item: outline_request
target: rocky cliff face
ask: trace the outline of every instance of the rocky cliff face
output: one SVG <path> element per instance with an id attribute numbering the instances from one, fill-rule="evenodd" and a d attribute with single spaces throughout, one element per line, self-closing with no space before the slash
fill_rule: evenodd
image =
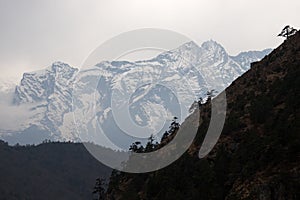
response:
<path id="1" fill-rule="evenodd" d="M 107 192 L 107 199 L 122 199 L 126 200 L 143 199 L 247 199 L 262 199 L 266 200 L 277 199 L 299 199 L 300 177 L 300 134 L 299 90 L 300 80 L 300 33 L 299 31 L 261 61 L 252 64 L 251 69 L 232 83 L 226 90 L 228 107 L 225 125 L 220 139 L 208 156 L 202 159 L 198 159 L 198 152 L 201 146 L 210 122 L 210 104 L 206 103 L 200 107 L 201 113 L 201 124 L 193 144 L 187 152 L 177 161 L 164 169 L 149 174 L 136 174 L 116 173 L 112 176 L 109 188 Z M 194 123 L 187 118 L 185 125 Z M 218 96 L 212 101 L 218 101 Z M 242 55 L 238 59 L 243 60 Z"/>
<path id="2" fill-rule="evenodd" d="M 37 71 L 29 73 L 24 73 L 21 83 L 16 87 L 13 102 L 17 106 L 21 107 L 25 105 L 32 105 L 28 113 L 28 118 L 23 125 L 27 128 L 35 126 L 42 130 L 48 131 L 54 137 L 51 139 L 57 139 L 61 138 L 59 127 L 63 125 L 63 119 L 65 114 L 71 112 L 72 106 L 72 86 L 78 69 L 73 68 L 67 64 L 60 62 L 56 62 L 44 70 Z M 65 139 L 70 139 L 66 133 Z"/>

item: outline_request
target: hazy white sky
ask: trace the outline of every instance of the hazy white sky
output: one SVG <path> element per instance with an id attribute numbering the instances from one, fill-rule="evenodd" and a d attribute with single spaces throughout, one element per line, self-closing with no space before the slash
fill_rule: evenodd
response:
<path id="1" fill-rule="evenodd" d="M 276 36 L 285 25 L 289 24 L 298 29 L 300 28 L 300 0 L 294 0 L 163 0 L 23 0 L 0 0 L 0 67 L 1 71 L 0 78 L 8 76 L 19 76 L 24 72 L 46 67 L 55 61 L 61 61 L 66 62 L 76 67 L 80 67 L 91 51 L 103 42 L 114 36 L 126 31 L 141 28 L 160 28 L 172 30 L 183 34 L 189 37 L 199 44 L 207 40 L 212 39 L 222 44 L 230 54 L 234 55 L 241 51 L 252 50 L 261 50 L 269 47 L 274 48 L 280 44 L 283 39 Z"/>

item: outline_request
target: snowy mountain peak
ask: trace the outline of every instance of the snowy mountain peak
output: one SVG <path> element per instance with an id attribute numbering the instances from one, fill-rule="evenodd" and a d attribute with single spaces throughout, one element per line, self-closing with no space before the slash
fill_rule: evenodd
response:
<path id="1" fill-rule="evenodd" d="M 72 70 L 76 69 L 67 64 L 59 61 L 56 61 L 58 62 L 54 62 L 51 66 L 51 69 L 55 72 L 59 72 Z"/>
<path id="2" fill-rule="evenodd" d="M 185 43 L 176 49 L 172 50 L 173 51 L 177 51 L 175 50 L 179 49 L 183 51 L 190 51 L 197 50 L 199 51 L 200 49 L 209 50 L 215 50 L 220 49 L 224 51 L 226 51 L 225 50 L 222 45 L 213 40 L 209 40 L 204 42 L 199 46 L 198 44 L 193 41 L 192 41 Z"/>
<path id="3" fill-rule="evenodd" d="M 22 126 L 28 128 L 34 126 L 47 131 L 56 139 L 69 140 L 75 140 L 74 120 L 72 111 L 80 114 L 80 119 L 83 124 L 79 129 L 85 132 L 94 128 L 95 124 L 100 123 L 104 131 L 110 132 L 107 136 L 111 139 L 117 138 L 118 141 L 130 141 L 121 134 L 113 115 L 112 97 L 113 91 L 119 91 L 114 93 L 114 99 L 120 100 L 124 95 L 130 97 L 129 116 L 137 124 L 155 129 L 161 126 L 161 120 L 165 117 L 171 119 L 174 115 L 185 119 L 187 115 L 179 110 L 178 103 L 186 107 L 186 112 L 195 99 L 195 95 L 200 96 L 205 96 L 208 89 L 212 88 L 222 92 L 231 82 L 250 68 L 250 62 L 258 61 L 270 51 L 256 52 L 245 52 L 236 56 L 229 56 L 221 45 L 211 39 L 199 46 L 193 41 L 188 42 L 175 49 L 164 52 L 152 59 L 134 62 L 122 61 L 103 61 L 93 67 L 79 71 L 64 62 L 55 62 L 46 69 L 24 74 L 20 84 L 16 87 L 14 95 L 14 104 L 19 106 L 26 105 L 32 105 L 31 114 L 26 114 L 30 118 Z M 74 102 L 73 87 L 78 89 L 77 96 Z M 96 117 L 85 115 L 96 111 Z M 187 78 L 190 91 L 186 88 L 185 78 Z M 118 116 L 123 116 L 124 113 L 118 110 Z M 131 130 L 129 123 L 124 123 L 126 127 Z M 72 102 L 77 103 L 72 109 Z M 151 85 L 150 82 L 161 83 Z M 125 120 L 124 116 L 118 123 Z M 172 90 L 177 91 L 178 97 Z M 91 99 L 96 101 L 90 103 Z M 90 137 L 85 139 L 91 141 Z"/>
<path id="4" fill-rule="evenodd" d="M 223 52 L 227 54 L 223 46 L 218 43 L 217 42 L 213 40 L 211 40 L 204 42 L 201 46 L 201 48 L 205 50 L 206 51 L 213 52 L 211 53 L 216 52 Z"/>
<path id="5" fill-rule="evenodd" d="M 55 62 L 49 67 L 43 70 L 40 70 L 28 73 L 24 73 L 20 85 L 16 87 L 14 102 L 15 104 L 26 103 L 32 103 L 47 100 L 51 94 L 53 94 L 55 90 L 59 89 L 63 86 L 68 86 L 70 82 L 74 77 L 78 69 L 72 67 L 62 62 Z"/>
<path id="6" fill-rule="evenodd" d="M 200 48 L 198 44 L 197 45 L 194 41 L 190 41 L 190 42 L 185 43 L 179 47 L 178 48 L 182 50 L 186 50 L 199 49 Z"/>
<path id="7" fill-rule="evenodd" d="M 173 61 L 180 59 L 183 59 L 188 62 L 196 64 L 198 62 L 207 62 L 223 60 L 227 60 L 228 55 L 226 51 L 222 45 L 213 40 L 210 40 L 205 42 L 200 46 L 196 43 L 192 41 L 185 43 L 177 48 L 163 53 L 157 56 L 157 60 L 167 59 L 168 60 L 173 59 Z"/>

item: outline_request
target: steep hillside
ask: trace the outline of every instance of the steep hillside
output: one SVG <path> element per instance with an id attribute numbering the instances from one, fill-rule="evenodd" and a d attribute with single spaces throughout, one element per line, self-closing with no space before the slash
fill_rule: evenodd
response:
<path id="1" fill-rule="evenodd" d="M 0 142 L 0 156 L 1 160 L 0 165 L 0 200 L 18 200 L 22 199 L 35 200 L 71 199 L 76 200 L 89 199 L 93 199 L 93 188 L 97 177 L 108 178 L 111 172 L 109 168 L 101 164 L 89 154 L 83 145 L 78 143 L 46 143 L 35 146 L 16 146 L 12 147 L 1 141 Z"/>
<path id="2" fill-rule="evenodd" d="M 198 159 L 198 153 L 210 121 L 210 103 L 201 106 L 201 124 L 193 144 L 190 148 L 179 160 L 167 167 L 156 172 L 144 174 L 136 174 L 116 173 L 112 176 L 109 188 L 107 192 L 107 199 L 129 200 L 142 199 L 148 200 L 161 199 L 167 200 L 182 199 L 188 200 L 201 199 L 262 199 L 266 200 L 277 199 L 300 199 L 300 114 L 299 110 L 300 94 L 299 88 L 300 84 L 300 32 L 298 32 L 261 61 L 251 65 L 251 69 L 231 84 L 226 90 L 228 107 L 225 125 L 220 139 L 209 155 L 202 159 Z M 212 101 L 218 101 L 218 96 Z M 184 123 L 194 123 L 188 120 Z"/>

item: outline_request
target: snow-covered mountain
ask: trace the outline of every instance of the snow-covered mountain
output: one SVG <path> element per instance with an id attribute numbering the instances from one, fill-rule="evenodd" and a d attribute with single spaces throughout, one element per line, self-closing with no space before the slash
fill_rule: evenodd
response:
<path id="1" fill-rule="evenodd" d="M 146 137 L 153 133 L 166 130 L 173 115 L 183 119 L 188 115 L 188 108 L 198 96 L 205 96 L 206 90 L 215 89 L 222 92 L 232 81 L 249 69 L 250 63 L 259 60 L 268 54 L 271 50 L 244 52 L 236 56 L 230 56 L 221 45 L 214 41 L 208 41 L 199 46 L 193 42 L 186 43 L 176 49 L 164 52 L 150 60 L 133 62 L 123 61 L 103 61 L 90 68 L 79 70 L 61 62 L 56 62 L 50 67 L 44 70 L 24 74 L 20 84 L 16 87 L 13 100 L 14 105 L 25 113 L 26 119 L 21 120 L 20 124 L 16 125 L 14 130 L 0 127 L 0 133 L 7 140 L 17 140 L 28 133 L 34 133 L 33 137 L 41 132 L 47 137 L 57 140 L 92 140 L 102 144 L 106 141 L 105 145 L 110 146 L 108 138 L 116 144 L 125 148 L 137 137 Z M 98 128 L 105 134 L 100 136 L 93 131 Z M 123 134 L 124 132 L 131 135 Z"/>

